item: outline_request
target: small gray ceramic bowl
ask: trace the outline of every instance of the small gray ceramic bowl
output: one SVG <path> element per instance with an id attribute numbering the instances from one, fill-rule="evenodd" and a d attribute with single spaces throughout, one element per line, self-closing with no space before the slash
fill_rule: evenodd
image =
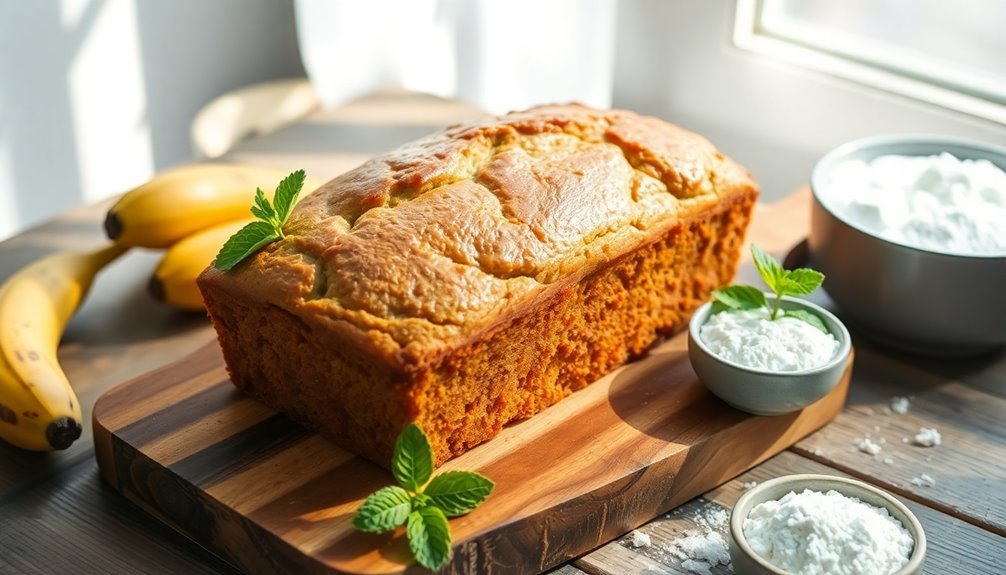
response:
<path id="1" fill-rule="evenodd" d="M 1006 345 L 1006 298 L 1002 294 L 1006 283 L 1006 255 L 963 255 L 924 250 L 884 239 L 863 229 L 839 213 L 828 200 L 836 192 L 827 188 L 832 170 L 846 160 L 868 161 L 884 155 L 928 156 L 948 152 L 962 159 L 986 159 L 1006 171 L 1006 148 L 962 139 L 937 136 L 905 135 L 867 138 L 842 145 L 826 155 L 816 164 L 811 177 L 813 196 L 810 233 L 808 239 L 810 265 L 827 275 L 825 289 L 838 306 L 843 318 L 880 341 L 905 350 L 937 355 L 963 355 Z"/>
<path id="2" fill-rule="evenodd" d="M 787 575 L 786 571 L 774 566 L 756 553 L 749 545 L 743 530 L 744 522 L 751 510 L 760 503 L 779 499 L 791 491 L 799 493 L 806 489 L 821 492 L 834 490 L 848 497 L 854 497 L 867 504 L 885 509 L 908 530 L 915 543 L 907 564 L 891 575 L 916 575 L 922 572 L 927 546 L 925 533 L 919 521 L 907 507 L 891 495 L 862 481 L 834 476 L 811 474 L 801 474 L 781 477 L 763 482 L 745 493 L 733 508 L 730 519 L 730 552 L 733 568 L 738 575 Z"/>
<path id="3" fill-rule="evenodd" d="M 700 334 L 701 327 L 711 315 L 712 303 L 708 302 L 700 307 L 691 318 L 689 325 L 688 354 L 695 372 L 710 391 L 735 408 L 758 415 L 779 415 L 799 410 L 823 397 L 837 385 L 846 369 L 851 351 L 851 338 L 845 326 L 830 312 L 806 300 L 784 297 L 780 307 L 785 310 L 802 309 L 818 315 L 839 343 L 838 348 L 832 359 L 823 365 L 808 370 L 785 372 L 754 369 L 731 362 L 713 353 L 703 341 Z M 766 294 L 770 306 L 774 301 L 774 296 Z"/>

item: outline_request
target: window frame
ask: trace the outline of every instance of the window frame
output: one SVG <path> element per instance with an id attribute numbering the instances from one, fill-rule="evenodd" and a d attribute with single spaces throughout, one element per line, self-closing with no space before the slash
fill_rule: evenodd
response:
<path id="1" fill-rule="evenodd" d="M 943 81 L 939 74 L 925 73 L 923 67 L 906 62 L 871 60 L 868 51 L 837 47 L 809 37 L 785 36 L 770 32 L 762 24 L 762 17 L 765 10 L 765 0 L 737 0 L 732 41 L 738 48 L 884 91 L 900 95 L 986 120 L 1006 125 L 1006 93 L 1000 97 L 986 90 L 972 90 L 962 81 Z"/>

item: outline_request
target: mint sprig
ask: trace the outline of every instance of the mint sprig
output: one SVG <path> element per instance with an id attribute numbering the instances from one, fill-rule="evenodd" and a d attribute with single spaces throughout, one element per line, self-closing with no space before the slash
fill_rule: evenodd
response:
<path id="1" fill-rule="evenodd" d="M 452 549 L 448 518 L 468 514 L 486 500 L 494 486 L 493 482 L 477 472 L 463 471 L 448 471 L 434 476 L 433 454 L 427 437 L 418 425 L 409 424 L 401 433 L 396 441 L 391 468 L 398 485 L 381 488 L 366 498 L 354 515 L 353 524 L 358 530 L 377 533 L 389 531 L 405 524 L 410 548 L 417 561 L 429 570 L 441 569 L 450 560 Z"/>
<path id="2" fill-rule="evenodd" d="M 232 269 L 239 263 L 269 243 L 284 237 L 283 227 L 304 184 L 306 177 L 304 170 L 296 170 L 282 180 L 275 190 L 272 203 L 269 202 L 261 188 L 257 188 L 251 212 L 258 220 L 245 225 L 226 241 L 218 253 L 214 262 L 215 268 L 226 271 Z"/>
<path id="3" fill-rule="evenodd" d="M 752 244 L 751 248 L 754 264 L 762 279 L 775 296 L 769 317 L 774 320 L 780 316 L 782 296 L 802 296 L 811 294 L 823 284 L 824 274 L 809 268 L 800 268 L 786 271 L 773 256 Z M 768 307 L 767 299 L 762 291 L 752 285 L 736 284 L 712 292 L 716 312 L 724 310 L 747 310 Z M 790 310 L 783 313 L 783 317 L 791 317 L 805 322 L 826 333 L 828 329 L 819 316 L 805 310 Z"/>

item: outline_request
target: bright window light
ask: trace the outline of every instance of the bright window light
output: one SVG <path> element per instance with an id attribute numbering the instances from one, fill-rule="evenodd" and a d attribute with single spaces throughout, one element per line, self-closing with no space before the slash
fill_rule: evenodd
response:
<path id="1" fill-rule="evenodd" d="M 966 4 L 941 0 L 844 0 L 840 2 L 825 0 L 739 0 L 734 40 L 739 46 L 768 54 L 877 87 L 999 122 L 1006 122 L 1006 50 L 1003 24 L 1006 20 L 1006 0 L 970 0 Z"/>

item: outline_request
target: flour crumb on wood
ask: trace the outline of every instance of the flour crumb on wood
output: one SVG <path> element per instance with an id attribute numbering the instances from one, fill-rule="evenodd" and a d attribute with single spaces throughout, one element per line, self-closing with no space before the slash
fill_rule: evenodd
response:
<path id="1" fill-rule="evenodd" d="M 718 565 L 726 565 L 730 563 L 729 549 L 726 539 L 719 532 L 702 530 L 704 532 L 690 531 L 682 538 L 676 540 L 667 546 L 667 551 L 676 558 L 682 561 L 681 567 L 687 571 L 696 575 L 710 575 L 712 568 Z"/>
<path id="2" fill-rule="evenodd" d="M 942 442 L 942 438 L 941 435 L 937 429 L 933 428 L 922 427 L 918 433 L 912 438 L 912 441 L 915 445 L 927 447 L 939 446 Z"/>
<path id="3" fill-rule="evenodd" d="M 878 455 L 882 450 L 881 445 L 875 442 L 869 437 L 865 437 L 863 438 L 857 438 L 852 442 L 855 448 L 864 453 L 871 455 Z"/>
<path id="4" fill-rule="evenodd" d="M 633 548 L 639 548 L 648 547 L 651 543 L 651 538 L 649 535 L 638 530 L 633 530 L 631 533 L 631 539 L 630 543 Z"/>
<path id="5" fill-rule="evenodd" d="M 905 397 L 898 396 L 891 398 L 890 405 L 890 410 L 898 414 L 902 415 L 907 414 L 909 408 L 910 402 L 909 398 Z"/>

